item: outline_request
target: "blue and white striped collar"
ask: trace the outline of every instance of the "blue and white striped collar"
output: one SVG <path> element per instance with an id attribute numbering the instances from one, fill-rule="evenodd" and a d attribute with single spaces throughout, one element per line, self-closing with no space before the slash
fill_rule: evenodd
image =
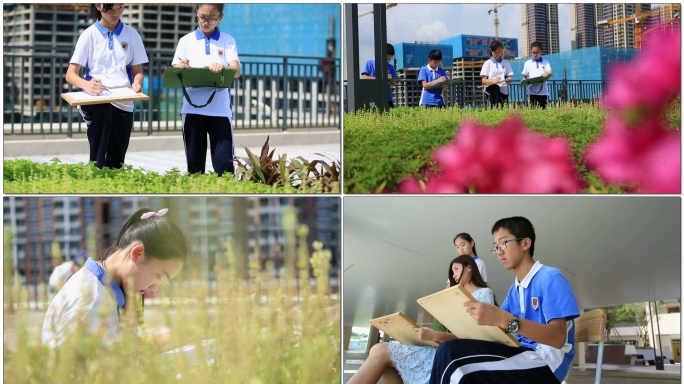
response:
<path id="1" fill-rule="evenodd" d="M 103 34 L 107 33 L 112 32 L 117 35 L 120 35 L 123 29 L 124 24 L 120 19 L 119 21 L 116 28 L 112 31 L 110 31 L 106 28 L 97 20 L 94 24 L 99 31 Z"/>
<path id="2" fill-rule="evenodd" d="M 200 27 L 197 27 L 195 31 L 195 35 L 198 41 L 199 40 L 205 38 L 209 38 L 215 40 L 219 40 L 220 36 L 220 32 L 218 26 L 215 30 L 210 36 L 206 36 L 202 31 L 201 33 Z"/>

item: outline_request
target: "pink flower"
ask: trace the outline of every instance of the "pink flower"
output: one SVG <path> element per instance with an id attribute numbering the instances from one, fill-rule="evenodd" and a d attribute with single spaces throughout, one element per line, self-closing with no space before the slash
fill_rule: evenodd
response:
<path id="1" fill-rule="evenodd" d="M 440 168 L 438 173 L 426 180 L 424 193 L 464 193 L 472 189 L 479 193 L 577 193 L 581 187 L 572 161 L 570 147 L 566 139 L 556 138 L 549 138 L 529 130 L 518 117 L 512 117 L 493 129 L 470 121 L 464 123 L 459 129 L 457 138 L 452 142 L 433 151 L 433 158 Z M 415 193 L 424 191 L 415 179 L 406 179 L 400 185 L 400 193 Z"/>
<path id="2" fill-rule="evenodd" d="M 612 108 L 629 109 L 640 108 L 644 111 L 658 113 L 673 99 L 680 94 L 681 68 L 681 40 L 679 30 L 674 33 L 670 31 L 660 31 L 648 36 L 643 49 L 630 63 L 623 65 L 617 65 L 611 69 L 604 99 L 605 105 Z"/>
<path id="3" fill-rule="evenodd" d="M 650 193 L 680 193 L 681 180 L 680 157 L 680 135 L 667 129 L 658 117 L 650 117 L 645 120 L 636 128 L 630 128 L 619 117 L 612 117 L 604 124 L 604 136 L 586 150 L 586 163 L 598 173 L 605 182 L 625 185 L 634 184 L 637 192 Z"/>

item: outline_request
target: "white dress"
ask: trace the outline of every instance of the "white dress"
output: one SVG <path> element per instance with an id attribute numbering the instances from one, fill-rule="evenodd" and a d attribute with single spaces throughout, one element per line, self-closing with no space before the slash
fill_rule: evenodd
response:
<path id="1" fill-rule="evenodd" d="M 390 357 L 402 379 L 405 384 L 428 384 L 430 377 L 434 358 L 437 347 L 407 345 L 396 343 L 387 343 Z M 475 299 L 480 302 L 486 302 L 494 304 L 494 292 L 489 288 L 480 288 L 472 294 Z"/>

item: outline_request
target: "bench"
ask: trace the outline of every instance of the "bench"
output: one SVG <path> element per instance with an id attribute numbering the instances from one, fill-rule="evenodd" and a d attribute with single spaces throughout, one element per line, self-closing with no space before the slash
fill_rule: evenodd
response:
<path id="1" fill-rule="evenodd" d="M 605 313 L 600 309 L 596 309 L 584 313 L 579 317 L 574 320 L 575 334 L 575 343 L 582 342 L 598 342 L 598 352 L 596 364 L 596 372 L 594 384 L 600 384 L 603 358 L 604 344 Z M 564 380 L 564 383 L 569 380 L 572 368 L 570 368 Z"/>

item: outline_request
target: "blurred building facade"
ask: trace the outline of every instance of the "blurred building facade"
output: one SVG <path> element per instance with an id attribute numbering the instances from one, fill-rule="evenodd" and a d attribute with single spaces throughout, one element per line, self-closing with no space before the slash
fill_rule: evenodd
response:
<path id="1" fill-rule="evenodd" d="M 156 211 L 162 208 L 169 208 L 168 216 L 179 225 L 191 244 L 193 256 L 202 258 L 200 274 L 205 278 L 214 279 L 214 267 L 218 262 L 227 265 L 226 241 L 231 239 L 231 248 L 238 258 L 244 261 L 259 261 L 263 269 L 267 261 L 272 261 L 277 270 L 284 266 L 285 239 L 281 219 L 284 209 L 295 209 L 300 224 L 308 225 L 309 230 L 306 241 L 310 252 L 314 241 L 322 241 L 325 249 L 332 251 L 331 275 L 338 276 L 341 255 L 341 217 L 339 197 L 164 197 L 160 196 L 146 197 L 129 196 L 89 197 L 4 197 L 3 218 L 6 230 L 13 235 L 11 243 L 13 264 L 19 281 L 27 285 L 46 283 L 53 269 L 52 243 L 57 242 L 65 260 L 72 260 L 80 250 L 89 248 L 87 232 L 92 229 L 96 256 L 89 253 L 89 257 L 100 256 L 116 237 L 126 220 L 138 209 L 146 207 Z"/>

